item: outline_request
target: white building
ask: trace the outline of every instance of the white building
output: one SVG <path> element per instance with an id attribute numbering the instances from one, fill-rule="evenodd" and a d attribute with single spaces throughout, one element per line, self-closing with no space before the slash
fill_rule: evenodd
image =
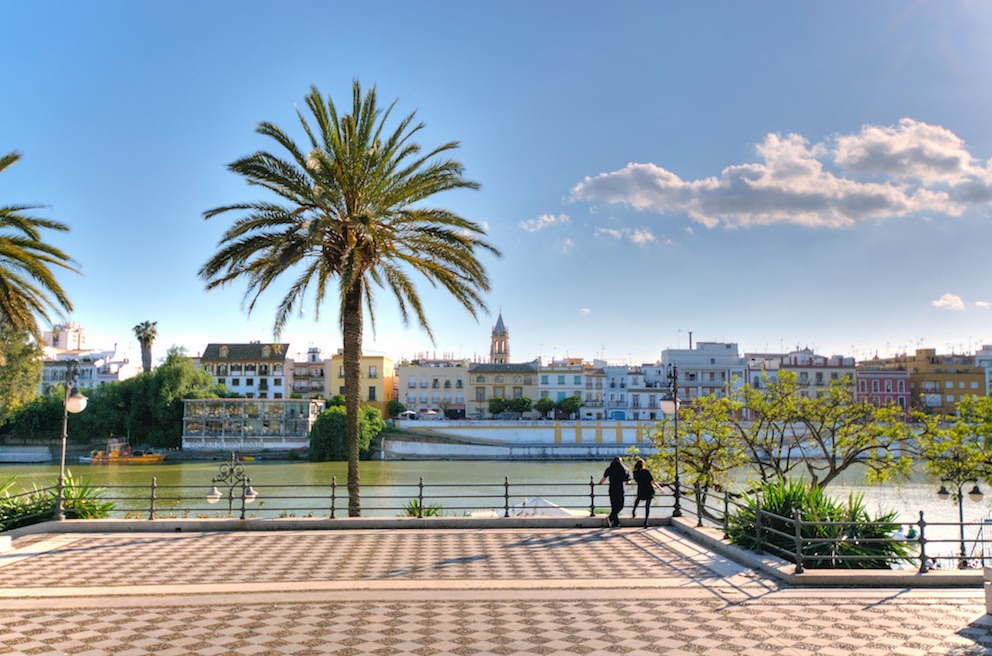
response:
<path id="1" fill-rule="evenodd" d="M 83 388 L 92 388 L 111 382 L 133 378 L 140 373 L 140 365 L 132 362 L 127 352 L 119 350 L 117 343 L 111 350 L 99 350 L 86 348 L 87 340 L 85 331 L 76 323 L 59 323 L 50 331 L 44 331 L 42 349 L 44 356 L 41 390 L 42 394 L 51 386 L 64 384 L 67 366 L 66 362 L 72 360 L 79 361 L 79 370 L 78 387 Z"/>

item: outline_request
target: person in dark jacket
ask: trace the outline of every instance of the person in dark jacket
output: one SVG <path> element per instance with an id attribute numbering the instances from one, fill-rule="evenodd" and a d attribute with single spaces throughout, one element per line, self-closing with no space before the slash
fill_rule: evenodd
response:
<path id="1" fill-rule="evenodd" d="M 636 517 L 637 508 L 640 501 L 644 501 L 645 515 L 643 527 L 647 528 L 651 504 L 656 489 L 660 491 L 662 490 L 661 486 L 654 480 L 652 475 L 647 468 L 643 459 L 638 459 L 634 466 L 633 477 L 637 485 L 637 495 L 633 507 L 632 517 Z"/>
<path id="2" fill-rule="evenodd" d="M 622 457 L 616 456 L 604 472 L 599 484 L 609 481 L 609 493 L 611 504 L 611 512 L 609 516 L 610 527 L 619 527 L 620 523 L 619 518 L 619 514 L 623 508 L 624 502 L 625 486 L 630 479 L 630 474 L 623 464 Z"/>

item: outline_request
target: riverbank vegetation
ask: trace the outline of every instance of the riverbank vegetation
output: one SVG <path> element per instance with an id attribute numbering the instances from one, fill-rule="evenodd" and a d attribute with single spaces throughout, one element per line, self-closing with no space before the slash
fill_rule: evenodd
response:
<path id="1" fill-rule="evenodd" d="M 28 491 L 12 492 L 16 483 L 16 476 L 0 484 L 0 532 L 55 519 L 57 504 L 57 487 L 40 487 L 34 486 Z M 114 503 L 99 498 L 103 490 L 93 486 L 88 482 L 79 482 L 67 470 L 64 482 L 63 493 L 63 509 L 66 519 L 91 519 L 107 517 L 114 508 Z"/>

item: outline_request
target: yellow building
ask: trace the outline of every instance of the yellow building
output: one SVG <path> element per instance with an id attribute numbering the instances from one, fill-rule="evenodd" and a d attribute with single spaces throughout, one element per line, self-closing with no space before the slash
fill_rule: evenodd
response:
<path id="1" fill-rule="evenodd" d="M 380 409 L 384 417 L 388 415 L 386 411 L 386 406 L 389 401 L 396 398 L 396 380 L 394 364 L 394 360 L 382 355 L 362 355 L 361 362 L 362 382 L 360 386 L 361 390 L 361 404 L 374 406 Z M 327 386 L 328 397 L 345 393 L 345 377 L 343 359 L 343 349 L 339 349 L 324 369 L 325 377 L 328 381 Z"/>
<path id="2" fill-rule="evenodd" d="M 937 355 L 935 349 L 917 349 L 914 355 L 903 354 L 889 358 L 870 360 L 870 368 L 878 370 L 898 370 L 903 369 L 909 372 L 911 401 L 914 408 L 944 415 L 955 415 L 959 400 L 965 396 L 986 395 L 985 372 L 984 367 L 976 366 L 974 357 L 956 354 L 946 355 Z"/>
<path id="3" fill-rule="evenodd" d="M 480 418 L 488 415 L 488 401 L 493 398 L 503 398 L 508 400 L 523 397 L 536 401 L 538 397 L 538 384 L 539 364 L 536 360 L 532 362 L 519 364 L 483 363 L 472 364 L 469 368 L 469 396 L 467 406 L 469 417 Z"/>

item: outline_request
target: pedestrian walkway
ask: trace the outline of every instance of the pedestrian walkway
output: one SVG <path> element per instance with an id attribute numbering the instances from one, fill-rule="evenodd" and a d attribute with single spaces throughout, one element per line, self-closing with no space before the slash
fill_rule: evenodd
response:
<path id="1" fill-rule="evenodd" d="M 459 654 L 662 654 L 755 655 L 764 654 L 963 655 L 992 653 L 992 624 L 980 589 L 928 590 L 790 589 L 700 548 L 667 526 L 647 529 L 554 529 L 544 528 L 165 533 L 47 534 L 20 537 L 0 559 L 0 654 L 256 656 L 267 654 Z"/>

